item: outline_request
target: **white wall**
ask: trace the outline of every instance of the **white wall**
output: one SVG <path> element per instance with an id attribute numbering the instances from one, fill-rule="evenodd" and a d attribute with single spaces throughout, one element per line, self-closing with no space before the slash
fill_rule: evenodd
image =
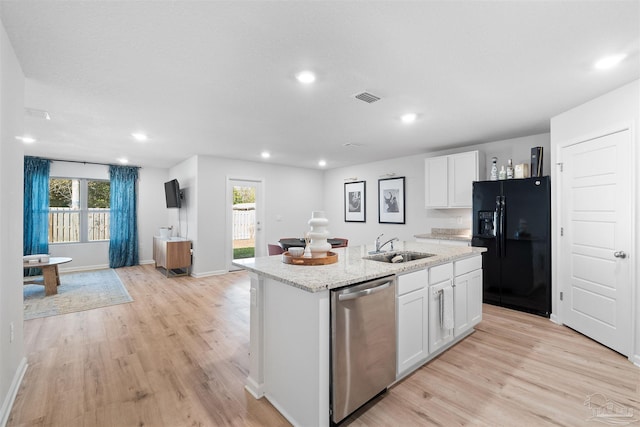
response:
<path id="1" fill-rule="evenodd" d="M 23 147 L 14 137 L 22 134 L 23 129 L 24 101 L 24 77 L 3 25 L 0 22 L 0 193 L 3 201 L 0 207 L 0 426 L 5 425 L 16 393 L 26 368 L 26 362 L 23 339 L 23 305 L 21 260 L 22 256 L 23 192 Z M 14 340 L 10 340 L 10 324 L 14 326 Z"/>
<path id="2" fill-rule="evenodd" d="M 169 181 L 169 173 L 168 169 L 163 169 L 143 167 L 139 170 L 138 187 L 138 206 L 137 204 L 138 218 L 139 250 L 139 259 L 141 264 L 148 263 L 153 263 L 153 235 L 159 235 L 159 227 L 169 226 L 169 217 L 166 206 L 164 188 L 164 182 Z"/>
<path id="3" fill-rule="evenodd" d="M 265 204 L 263 208 L 264 223 L 263 230 L 266 242 L 276 242 L 280 237 L 302 236 L 303 232 L 308 230 L 307 222 L 313 210 L 321 210 L 323 206 L 323 171 L 268 164 L 267 162 L 252 162 L 226 159 L 209 156 L 195 156 L 170 169 L 169 178 L 177 178 L 185 192 L 184 206 L 180 210 L 180 222 L 181 236 L 192 240 L 194 250 L 192 274 L 198 277 L 226 272 L 228 255 L 225 250 L 227 246 L 227 178 L 262 179 Z M 177 208 L 172 215 L 171 225 L 177 224 Z"/>
<path id="4" fill-rule="evenodd" d="M 192 241 L 194 250 L 194 263 L 196 258 L 195 249 L 198 244 L 198 207 L 199 203 L 198 194 L 198 156 L 194 156 L 169 169 L 168 180 L 177 179 L 183 194 L 183 198 L 181 208 L 166 208 L 166 203 L 164 208 L 168 214 L 168 225 L 173 227 L 172 236 L 184 237 Z"/>
<path id="5" fill-rule="evenodd" d="M 414 234 L 423 233 L 426 227 L 424 202 L 425 198 L 424 183 L 424 155 L 415 155 L 325 171 L 324 186 L 324 203 L 326 214 L 330 222 L 329 231 L 333 237 L 341 237 L 349 239 L 349 245 L 373 244 L 374 240 L 379 234 L 384 233 L 385 238 L 397 237 L 401 240 L 414 240 Z M 405 176 L 405 224 L 378 224 L 378 179 L 387 177 L 390 173 L 395 173 L 397 177 Z M 365 197 L 366 217 L 366 223 L 344 222 L 344 183 L 352 182 L 350 178 L 357 178 L 357 181 L 366 181 Z"/>
<path id="6" fill-rule="evenodd" d="M 371 244 L 378 234 L 384 233 L 386 238 L 398 237 L 402 240 L 413 240 L 415 234 L 429 233 L 432 228 L 471 228 L 471 209 L 425 209 L 425 205 L 424 158 L 469 151 L 478 150 L 485 154 L 486 170 L 490 170 L 491 157 L 498 157 L 498 165 L 505 164 L 510 157 L 514 163 L 530 163 L 530 148 L 541 145 L 544 149 L 543 164 L 543 174 L 548 175 L 550 170 L 549 143 L 549 133 L 474 145 L 462 148 L 430 152 L 423 154 L 335 169 L 326 172 L 324 182 L 324 198 L 325 210 L 331 222 L 330 228 L 331 235 L 348 238 L 350 244 Z M 394 173 L 398 176 L 405 176 L 406 213 L 406 225 L 379 224 L 377 203 L 378 191 L 378 180 L 388 173 Z M 354 177 L 361 181 L 366 181 L 366 223 L 344 222 L 344 184 L 346 180 Z"/>
<path id="7" fill-rule="evenodd" d="M 640 187 L 640 175 L 637 171 L 640 161 L 640 91 L 640 79 L 570 110 L 551 119 L 551 159 L 554 164 L 557 157 L 560 145 L 569 141 L 576 141 L 580 138 L 592 136 L 605 129 L 620 125 L 631 125 L 634 138 L 634 175 L 635 195 Z M 639 254 L 640 244 L 640 227 L 638 227 L 638 212 L 640 212 L 640 197 L 636 196 L 633 206 L 633 229 L 629 231 L 635 235 L 635 247 L 630 249 L 631 253 L 627 260 L 632 264 L 632 275 L 630 279 L 633 287 L 634 308 L 633 312 L 635 349 L 633 359 L 635 364 L 640 365 L 640 316 L 637 311 L 640 306 L 640 293 L 637 280 L 640 276 L 640 263 L 636 263 L 634 254 Z M 560 214 L 557 210 L 555 200 L 552 199 L 552 218 L 553 230 L 553 236 L 558 236 L 558 231 Z M 553 313 L 558 313 L 557 298 L 558 286 L 556 286 L 553 295 Z M 557 258 L 558 249 L 556 240 L 552 240 L 553 259 Z M 556 264 L 552 266 L 552 282 L 558 283 Z M 556 192 L 555 182 L 552 178 L 552 192 Z M 552 177 L 558 174 L 553 170 Z"/>
<path id="8" fill-rule="evenodd" d="M 138 222 L 139 258 L 141 263 L 152 263 L 152 238 L 160 226 L 165 226 L 168 221 L 164 198 L 164 183 L 167 179 L 167 169 L 141 168 L 139 172 L 138 187 Z M 73 261 L 60 267 L 61 272 L 107 268 L 109 264 L 108 258 L 109 242 L 92 242 L 88 243 L 71 243 L 49 244 L 49 252 L 54 256 L 66 256 L 71 257 Z M 100 179 L 109 179 L 108 166 L 59 161 L 53 161 L 51 164 L 50 177 Z"/>

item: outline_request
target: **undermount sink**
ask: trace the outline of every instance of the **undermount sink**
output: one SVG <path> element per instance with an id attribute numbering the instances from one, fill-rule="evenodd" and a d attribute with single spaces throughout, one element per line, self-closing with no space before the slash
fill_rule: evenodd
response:
<path id="1" fill-rule="evenodd" d="M 389 263 L 403 263 L 423 259 L 428 257 L 435 256 L 435 254 L 415 252 L 409 251 L 395 251 L 393 252 L 387 252 L 363 257 L 363 259 L 368 260 Z M 401 255 L 402 259 L 395 258 Z"/>

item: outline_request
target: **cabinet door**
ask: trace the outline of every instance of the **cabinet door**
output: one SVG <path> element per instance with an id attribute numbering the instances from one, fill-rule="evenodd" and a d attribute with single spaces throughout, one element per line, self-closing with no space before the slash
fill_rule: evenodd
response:
<path id="1" fill-rule="evenodd" d="M 166 267 L 166 239 L 158 238 L 154 236 L 153 241 L 153 258 L 155 262 L 156 267 Z"/>
<path id="2" fill-rule="evenodd" d="M 440 298 L 442 298 L 440 291 L 452 287 L 452 280 L 449 279 L 434 285 L 432 285 L 428 288 L 429 306 L 429 353 L 434 353 L 450 342 L 453 341 L 454 337 L 453 333 L 454 329 L 444 329 L 441 325 L 441 319 Z"/>
<path id="3" fill-rule="evenodd" d="M 454 283 L 454 322 L 455 326 L 454 333 L 456 337 L 465 333 L 479 323 L 482 317 L 482 270 L 476 270 L 456 277 Z"/>
<path id="4" fill-rule="evenodd" d="M 482 319 L 482 300 L 483 296 L 482 273 L 481 269 L 470 273 L 471 277 L 469 281 L 469 286 L 467 294 L 468 304 L 467 303 L 468 309 L 469 326 L 472 327 L 476 326 Z"/>
<path id="5" fill-rule="evenodd" d="M 448 207 L 448 188 L 447 184 L 448 174 L 448 160 L 446 156 L 425 159 L 425 203 L 426 207 L 431 208 Z"/>
<path id="6" fill-rule="evenodd" d="M 472 182 L 478 180 L 478 172 L 479 168 L 478 155 L 478 151 L 472 151 L 448 156 L 448 176 L 449 206 L 454 207 L 472 207 Z"/>
<path id="7" fill-rule="evenodd" d="M 191 252 L 190 254 L 191 245 L 191 241 L 170 241 L 166 243 L 166 269 L 172 269 L 189 267 L 191 264 Z"/>
<path id="8" fill-rule="evenodd" d="M 423 288 L 398 297 L 398 339 L 397 372 L 398 376 L 405 371 L 426 358 L 429 353 L 428 330 L 428 301 L 427 292 L 428 288 Z"/>

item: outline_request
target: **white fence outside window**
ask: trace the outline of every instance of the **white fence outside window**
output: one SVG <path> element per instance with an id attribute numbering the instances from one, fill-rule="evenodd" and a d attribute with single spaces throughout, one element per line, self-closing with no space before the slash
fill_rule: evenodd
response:
<path id="1" fill-rule="evenodd" d="M 244 204 L 233 205 L 232 224 L 233 222 L 233 240 L 250 240 L 255 238 L 255 203 L 244 203 Z"/>
<path id="2" fill-rule="evenodd" d="M 49 243 L 80 242 L 80 211 L 76 209 L 64 208 L 50 208 L 49 216 L 48 239 Z M 92 241 L 109 240 L 110 214 L 109 209 L 92 209 L 88 211 L 87 219 L 88 221 L 88 241 Z"/>

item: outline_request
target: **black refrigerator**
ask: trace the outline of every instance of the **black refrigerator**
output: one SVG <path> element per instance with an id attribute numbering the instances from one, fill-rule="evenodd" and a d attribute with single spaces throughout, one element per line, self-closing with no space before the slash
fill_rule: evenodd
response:
<path id="1" fill-rule="evenodd" d="M 549 317 L 551 309 L 551 237 L 550 188 L 549 176 L 532 178 L 495 181 L 481 181 L 473 183 L 472 246 L 488 248 L 483 254 L 483 302 Z"/>

